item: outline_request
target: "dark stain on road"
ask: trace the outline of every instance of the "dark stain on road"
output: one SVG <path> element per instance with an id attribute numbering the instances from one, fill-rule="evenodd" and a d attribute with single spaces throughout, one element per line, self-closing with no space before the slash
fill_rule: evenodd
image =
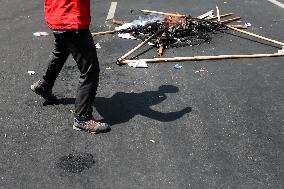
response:
<path id="1" fill-rule="evenodd" d="M 60 158 L 59 159 L 57 163 L 56 161 L 56 167 L 57 167 L 64 170 L 65 172 L 74 173 L 79 173 L 83 172 L 83 171 L 91 168 L 95 163 L 94 157 L 92 154 L 86 153 L 79 153 L 77 154 L 69 154 L 68 156 L 64 156 Z"/>

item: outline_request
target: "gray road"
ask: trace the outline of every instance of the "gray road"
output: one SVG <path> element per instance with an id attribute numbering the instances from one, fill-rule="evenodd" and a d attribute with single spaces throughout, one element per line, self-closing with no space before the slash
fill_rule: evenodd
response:
<path id="1" fill-rule="evenodd" d="M 153 64 L 147 69 L 136 69 L 125 66 L 116 66 L 115 60 L 139 42 L 120 39 L 112 35 L 93 38 L 103 46 L 98 51 L 101 67 L 101 79 L 97 98 L 94 104 L 97 110 L 94 114 L 112 125 L 112 131 L 106 134 L 94 135 L 72 130 L 72 116 L 69 111 L 73 106 L 77 82 L 79 74 L 74 61 L 70 58 L 64 67 L 55 85 L 54 92 L 60 100 L 57 105 L 49 105 L 30 91 L 30 84 L 40 78 L 45 70 L 53 39 L 52 35 L 41 37 L 33 37 L 33 31 L 50 31 L 46 28 L 43 15 L 43 2 L 32 0 L 0 0 L 0 6 L 0 65 L 0 126 L 0 188 L 6 189 L 27 188 L 95 188 L 103 189 L 150 188 L 219 188 L 284 188 L 283 142 L 284 130 L 284 58 L 190 62 L 183 62 L 180 70 L 172 69 L 175 63 Z M 149 1 L 119 0 L 114 16 L 130 22 L 138 17 L 141 9 L 188 13 L 195 16 L 213 8 L 218 4 L 222 12 L 233 12 L 243 17 L 243 22 L 249 22 L 253 25 L 248 30 L 283 41 L 284 17 L 283 9 L 265 0 L 218 1 L 198 0 L 163 0 Z M 233 32 L 215 34 L 211 43 L 198 46 L 167 50 L 165 56 L 181 56 L 253 53 L 273 53 L 278 50 L 273 45 L 256 42 L 238 37 Z M 92 31 L 103 31 L 112 26 L 105 22 L 111 1 L 102 1 L 94 0 L 92 4 Z M 155 49 L 145 53 L 139 57 L 154 57 Z M 26 73 L 31 69 L 37 73 L 31 76 Z M 195 73 L 202 68 L 209 72 Z"/>

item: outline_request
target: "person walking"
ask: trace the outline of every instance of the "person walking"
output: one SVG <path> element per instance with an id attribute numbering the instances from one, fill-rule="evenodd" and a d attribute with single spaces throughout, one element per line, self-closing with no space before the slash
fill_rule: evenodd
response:
<path id="1" fill-rule="evenodd" d="M 54 50 L 52 51 L 46 72 L 40 80 L 31 85 L 31 90 L 42 97 L 47 101 L 55 101 L 56 99 L 52 92 L 55 81 L 68 57 L 71 54 L 76 62 L 79 70 L 80 74 L 75 103 L 75 108 L 73 129 L 78 130 L 82 130 L 94 133 L 108 132 L 110 128 L 108 124 L 97 121 L 92 115 L 93 109 L 92 105 L 95 98 L 99 80 L 99 62 L 97 57 L 96 48 L 89 28 L 91 20 L 90 11 L 90 0 L 45 0 L 44 7 L 46 21 L 47 25 L 53 32 L 55 38 L 54 45 Z"/>

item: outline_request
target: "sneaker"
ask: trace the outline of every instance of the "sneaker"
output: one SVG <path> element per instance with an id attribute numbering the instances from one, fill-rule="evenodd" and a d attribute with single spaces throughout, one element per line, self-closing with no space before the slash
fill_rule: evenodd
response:
<path id="1" fill-rule="evenodd" d="M 100 122 L 96 120 L 93 117 L 85 121 L 79 121 L 79 120 L 75 118 L 73 126 L 73 129 L 79 131 L 81 130 L 89 132 L 95 134 L 109 132 L 111 129 L 109 125 L 105 123 Z"/>
<path id="2" fill-rule="evenodd" d="M 31 90 L 37 94 L 41 96 L 47 101 L 55 101 L 56 99 L 56 98 L 52 93 L 52 87 L 51 87 L 44 81 L 40 80 L 31 85 Z"/>

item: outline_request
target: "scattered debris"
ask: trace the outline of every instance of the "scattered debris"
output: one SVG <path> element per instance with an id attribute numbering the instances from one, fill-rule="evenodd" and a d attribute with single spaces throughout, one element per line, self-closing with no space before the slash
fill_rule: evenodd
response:
<path id="1" fill-rule="evenodd" d="M 250 23 L 245 23 L 244 25 L 247 27 L 251 27 L 253 25 Z"/>
<path id="2" fill-rule="evenodd" d="M 135 41 L 136 38 L 130 34 L 128 33 L 120 33 L 119 32 L 118 37 L 125 39 L 134 39 Z"/>
<path id="3" fill-rule="evenodd" d="M 119 25 L 123 25 L 125 23 L 121 20 L 116 19 L 112 19 L 112 22 L 115 24 Z"/>
<path id="4" fill-rule="evenodd" d="M 284 46 L 283 42 L 278 41 L 271 39 L 249 32 L 242 30 L 253 25 L 250 23 L 246 23 L 243 25 L 227 25 L 230 23 L 235 21 L 240 22 L 241 17 L 235 17 L 225 20 L 220 19 L 234 14 L 232 13 L 228 13 L 221 15 L 218 7 L 216 7 L 217 11 L 217 15 L 213 16 L 213 10 L 207 12 L 198 17 L 194 17 L 188 14 L 159 12 L 159 11 L 142 10 L 142 12 L 153 14 L 145 18 L 140 17 L 140 18 L 130 23 L 125 23 L 121 21 L 112 21 L 120 25 L 120 26 L 110 31 L 95 33 L 91 34 L 96 35 L 111 33 L 118 33 L 120 37 L 123 37 L 129 39 L 138 39 L 144 41 L 117 60 L 117 64 L 131 64 L 131 66 L 136 67 L 140 65 L 139 61 L 135 60 L 126 60 L 127 57 L 139 49 L 144 45 L 148 43 L 156 47 L 159 58 L 163 55 L 165 49 L 176 47 L 192 46 L 210 42 L 214 34 L 219 31 L 228 30 L 233 30 L 243 34 L 247 35 L 266 41 L 282 46 Z M 163 58 L 145 59 L 141 59 L 144 65 L 149 62 L 155 63 L 154 62 L 185 61 L 212 60 L 245 58 L 251 58 L 274 57 L 283 56 L 283 53 L 274 53 L 270 54 L 230 55 L 204 56 L 184 57 Z M 203 72 L 200 69 L 199 72 Z"/>
<path id="5" fill-rule="evenodd" d="M 111 70 L 112 68 L 111 67 L 107 67 L 106 70 Z"/>
<path id="6" fill-rule="evenodd" d="M 41 36 L 45 36 L 50 35 L 46 32 L 36 32 L 32 34 L 37 37 Z"/>
<path id="7" fill-rule="evenodd" d="M 115 28 L 120 34 L 127 33 L 134 37 L 138 39 L 145 40 L 159 31 L 163 31 L 156 37 L 150 40 L 151 43 L 158 47 L 162 46 L 173 47 L 180 47 L 192 45 L 197 45 L 206 42 L 211 41 L 210 33 L 211 33 L 223 27 L 224 28 L 221 24 L 208 20 L 193 18 L 190 16 L 185 17 L 173 16 L 167 16 L 165 17 L 156 17 L 141 19 L 132 23 L 126 23 L 123 25 Z"/>
<path id="8" fill-rule="evenodd" d="M 218 6 L 216 6 L 217 16 L 218 22 L 221 22 L 220 13 Z"/>
<path id="9" fill-rule="evenodd" d="M 207 72 L 208 74 L 208 71 L 203 68 L 199 69 L 201 70 L 196 70 L 195 73 Z"/>
<path id="10" fill-rule="evenodd" d="M 96 46 L 96 49 L 101 49 L 100 43 L 98 43 L 94 46 Z"/>
<path id="11" fill-rule="evenodd" d="M 146 62 L 142 60 L 137 60 L 136 62 L 128 64 L 130 67 L 139 68 L 148 68 L 148 66 Z"/>
<path id="12" fill-rule="evenodd" d="M 184 66 L 178 65 L 180 64 L 176 64 L 172 67 L 176 69 L 180 69 Z"/>
<path id="13" fill-rule="evenodd" d="M 212 18 L 213 16 L 214 10 L 212 10 L 208 11 L 208 12 L 197 17 L 199 19 L 204 19 L 208 17 Z"/>
<path id="14" fill-rule="evenodd" d="M 30 75 L 34 75 L 35 73 L 35 71 L 28 71 L 27 73 Z"/>
<path id="15" fill-rule="evenodd" d="M 284 54 L 284 48 L 280 49 L 282 50 L 278 50 L 278 54 Z"/>
<path id="16" fill-rule="evenodd" d="M 155 141 L 154 140 L 150 140 L 150 142 L 155 143 Z"/>

